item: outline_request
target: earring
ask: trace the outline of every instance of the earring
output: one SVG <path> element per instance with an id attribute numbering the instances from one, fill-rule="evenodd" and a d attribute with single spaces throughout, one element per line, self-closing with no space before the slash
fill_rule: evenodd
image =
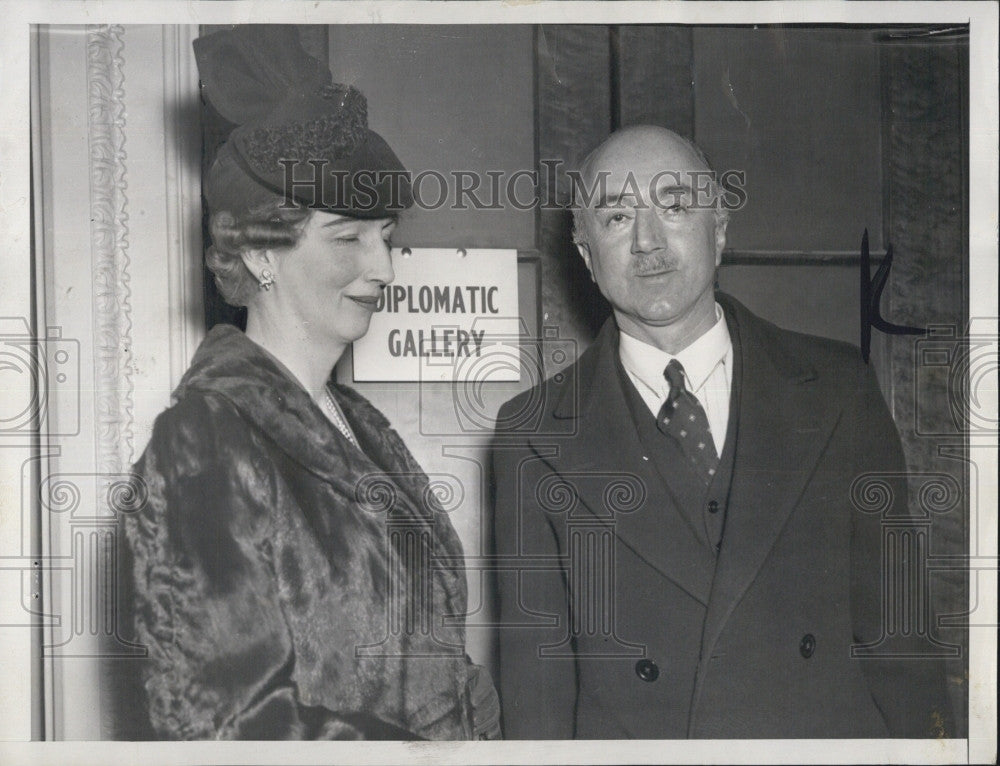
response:
<path id="1" fill-rule="evenodd" d="M 258 278 L 259 288 L 268 292 L 274 283 L 274 278 L 272 274 L 269 270 L 265 269 L 261 273 L 260 277 Z"/>

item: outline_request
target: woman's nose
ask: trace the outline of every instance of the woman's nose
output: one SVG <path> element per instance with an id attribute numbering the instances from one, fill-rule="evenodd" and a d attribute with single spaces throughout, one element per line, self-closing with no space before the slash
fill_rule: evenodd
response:
<path id="1" fill-rule="evenodd" d="M 371 248 L 369 265 L 366 274 L 366 278 L 384 285 L 388 285 L 394 280 L 395 276 L 391 258 L 391 251 L 389 243 L 383 238 L 380 231 Z"/>

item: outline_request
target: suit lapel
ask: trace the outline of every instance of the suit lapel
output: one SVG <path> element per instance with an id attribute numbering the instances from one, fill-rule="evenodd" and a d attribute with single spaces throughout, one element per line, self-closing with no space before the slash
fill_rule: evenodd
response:
<path id="1" fill-rule="evenodd" d="M 831 434 L 840 411 L 816 394 L 815 371 L 775 352 L 774 341 L 765 338 L 766 326 L 737 303 L 719 296 L 730 321 L 735 353 L 742 355 L 736 368 L 742 371 L 740 381 L 733 381 L 739 392 L 739 414 L 736 449 L 727 513 L 725 532 L 712 589 L 701 651 L 707 657 L 730 615 L 758 573 L 801 494 Z"/>
<path id="2" fill-rule="evenodd" d="M 617 332 L 613 319 L 609 319 L 576 370 L 576 385 L 565 386 L 566 393 L 558 403 L 553 414 L 556 419 L 576 419 L 576 437 L 551 441 L 559 446 L 558 456 L 544 459 L 554 472 L 566 479 L 577 491 L 581 505 L 602 521 L 614 518 L 616 538 L 651 567 L 702 603 L 707 603 L 709 578 L 704 575 L 714 564 L 712 553 L 699 543 L 679 513 L 672 511 L 673 502 L 652 462 L 643 458 L 643 448 L 635 431 L 632 417 L 616 366 Z M 632 511 L 609 513 L 605 492 L 609 483 L 622 475 L 631 477 L 644 494 L 644 501 Z M 538 438 L 538 450 L 541 455 L 547 441 Z M 578 407 L 570 395 L 576 390 Z"/>

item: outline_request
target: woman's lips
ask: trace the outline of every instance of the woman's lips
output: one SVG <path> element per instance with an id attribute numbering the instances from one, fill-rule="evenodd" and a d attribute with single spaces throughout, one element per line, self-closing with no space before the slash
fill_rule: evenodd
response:
<path id="1" fill-rule="evenodd" d="M 364 307 L 371 310 L 374 310 L 379 300 L 378 296 L 355 296 L 351 295 L 347 297 Z"/>

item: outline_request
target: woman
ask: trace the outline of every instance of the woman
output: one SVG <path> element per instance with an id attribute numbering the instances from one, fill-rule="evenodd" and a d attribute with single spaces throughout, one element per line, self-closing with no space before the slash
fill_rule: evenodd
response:
<path id="1" fill-rule="evenodd" d="M 175 404 L 157 418 L 149 445 L 136 467 L 150 497 L 145 509 L 124 522 L 132 563 L 136 633 L 150 654 L 143 675 L 150 724 L 164 738 L 324 738 L 453 739 L 498 736 L 497 705 L 491 682 L 464 654 L 464 627 L 441 619 L 467 610 L 463 571 L 430 564 L 434 557 L 461 557 L 461 542 L 427 489 L 428 480 L 384 417 L 356 392 L 332 382 L 331 371 L 348 345 L 365 334 L 381 289 L 394 278 L 388 247 L 397 211 L 411 204 L 398 159 L 380 137 L 368 129 L 364 97 L 354 89 L 333 85 L 325 68 L 304 54 L 292 28 L 249 27 L 201 38 L 194 44 L 205 94 L 222 115 L 237 125 L 205 180 L 213 240 L 206 260 L 226 301 L 247 307 L 246 332 L 220 325 L 210 330 L 174 394 Z M 300 168 L 323 168 L 322 182 L 283 188 L 287 161 Z M 395 178 L 387 183 L 356 183 L 359 171 Z"/>

